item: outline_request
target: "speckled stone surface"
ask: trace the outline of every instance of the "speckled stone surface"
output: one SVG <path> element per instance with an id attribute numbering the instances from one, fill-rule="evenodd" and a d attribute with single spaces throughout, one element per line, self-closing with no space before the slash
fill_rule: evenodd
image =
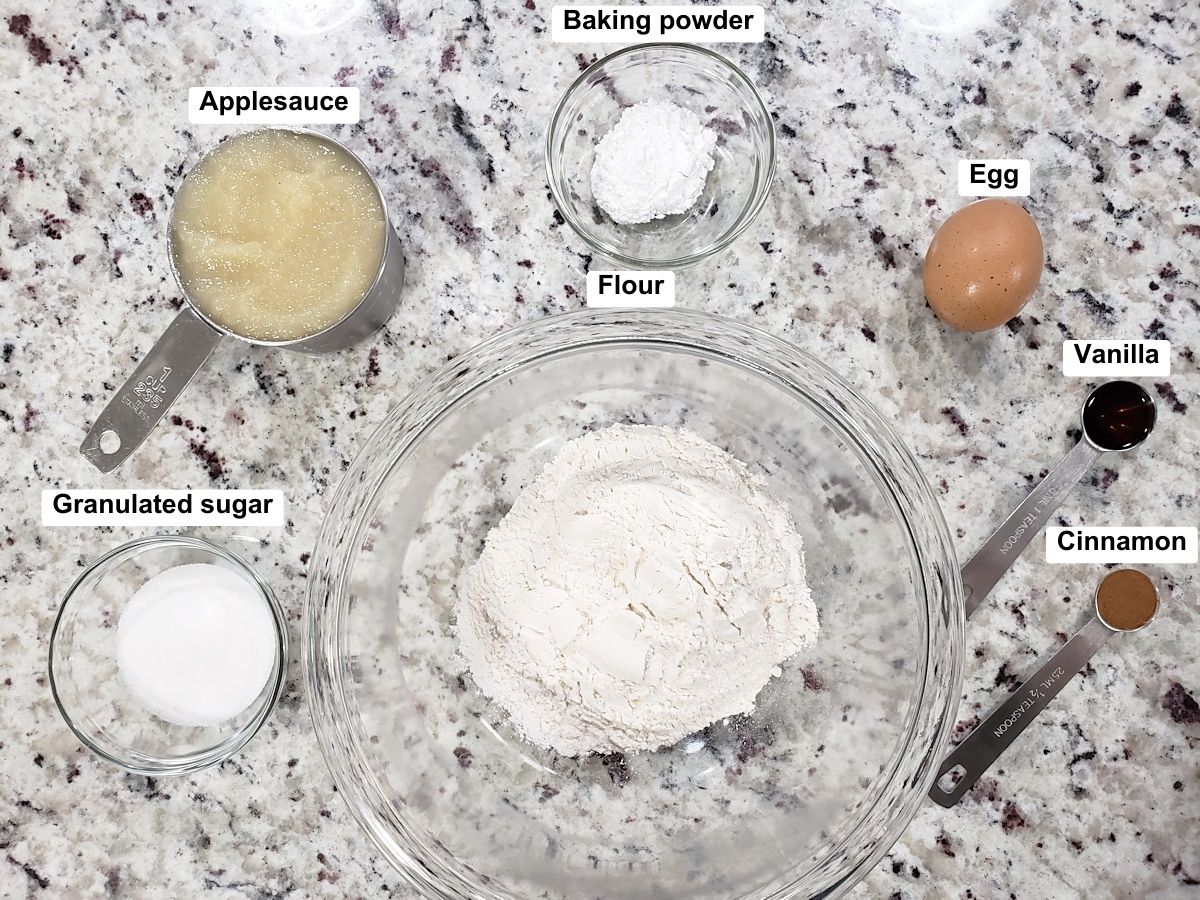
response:
<path id="1" fill-rule="evenodd" d="M 395 873 L 374 853 L 333 790 L 313 734 L 296 653 L 279 712 L 246 751 L 218 769 L 176 781 L 126 776 L 88 756 L 58 718 L 46 681 L 47 640 L 59 596 L 87 561 L 134 533 L 40 527 L 39 491 L 56 486 L 283 487 L 292 505 L 285 529 L 218 534 L 251 558 L 278 589 L 298 644 L 307 563 L 327 493 L 390 405 L 447 358 L 518 322 L 581 306 L 586 250 L 554 213 L 543 174 L 542 133 L 557 96 L 602 47 L 552 45 L 547 0 L 366 3 L 336 24 L 313 1 L 289 12 L 284 3 L 0 3 L 0 65 L 5 90 L 0 137 L 0 482 L 3 486 L 0 726 L 0 896 L 410 896 Z M 1176 351 L 1172 376 L 1149 384 L 1160 402 L 1160 433 L 1134 456 L 1106 460 L 1061 509 L 1064 524 L 1197 524 L 1200 307 L 1200 7 L 1186 1 L 987 4 L 962 32 L 929 31 L 937 7 L 961 16 L 965 4 L 833 0 L 772 6 L 766 44 L 728 49 L 763 90 L 779 133 L 778 179 L 760 219 L 730 252 L 678 277 L 681 303 L 755 323 L 822 356 L 887 414 L 919 458 L 965 556 L 1071 443 L 1085 383 L 1060 376 L 1063 337 L 1170 338 Z M 186 88 L 202 84 L 344 84 L 362 88 L 363 124 L 328 129 L 358 150 L 380 177 L 411 262 L 404 308 L 376 339 L 338 356 L 313 359 L 224 344 L 141 452 L 113 478 L 97 475 L 75 451 L 88 425 L 181 303 L 168 271 L 163 229 L 180 175 L 228 129 L 186 124 Z M 1162 618 L 1137 637 L 1113 641 L 956 810 L 927 805 L 857 893 L 861 897 L 1187 896 L 1200 892 L 1200 677 L 1196 567 L 1151 568 L 1166 598 Z M 920 261 L 934 227 L 956 208 L 955 163 L 964 157 L 1028 157 L 1034 169 L 1030 208 L 1042 227 L 1049 260 L 1040 290 L 1021 316 L 989 335 L 952 334 L 927 311 L 920 292 Z M 961 728 L 967 727 L 1087 616 L 1096 569 L 1047 565 L 1038 541 L 969 626 Z"/>

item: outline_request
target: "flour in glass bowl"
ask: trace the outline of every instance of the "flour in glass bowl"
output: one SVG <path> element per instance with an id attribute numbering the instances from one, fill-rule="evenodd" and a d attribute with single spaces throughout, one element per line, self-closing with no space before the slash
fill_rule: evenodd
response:
<path id="1" fill-rule="evenodd" d="M 478 687 L 507 711 L 512 724 L 528 741 L 566 756 L 662 748 L 728 716 L 752 712 L 758 694 L 786 659 L 813 643 L 818 633 L 817 612 L 806 583 L 802 544 L 785 506 L 767 492 L 765 482 L 728 453 L 687 431 L 644 425 L 614 425 L 568 442 L 521 494 L 501 522 L 489 534 L 480 558 L 465 574 L 456 606 L 460 650 Z"/>

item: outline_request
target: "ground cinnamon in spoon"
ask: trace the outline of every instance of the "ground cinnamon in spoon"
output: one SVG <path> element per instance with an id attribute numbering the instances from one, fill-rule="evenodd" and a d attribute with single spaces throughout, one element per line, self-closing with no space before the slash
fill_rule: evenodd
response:
<path id="1" fill-rule="evenodd" d="M 1152 580 L 1142 572 L 1134 569 L 1116 570 L 1106 576 L 1098 587 L 1096 598 L 1097 612 L 1102 621 L 1111 628 L 1121 631 L 1135 630 L 1144 626 L 1155 616 L 1158 608 L 1158 594 Z"/>

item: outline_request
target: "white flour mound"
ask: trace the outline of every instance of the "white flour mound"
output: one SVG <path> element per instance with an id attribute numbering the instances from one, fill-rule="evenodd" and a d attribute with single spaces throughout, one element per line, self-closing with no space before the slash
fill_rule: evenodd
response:
<path id="1" fill-rule="evenodd" d="M 814 641 L 818 631 L 817 612 L 806 583 L 801 541 L 785 507 L 766 492 L 764 481 L 723 450 L 688 432 L 661 427 L 615 425 L 569 442 L 523 491 L 503 520 L 489 533 L 482 556 L 466 573 L 456 607 L 461 652 L 478 687 L 507 711 L 514 726 L 531 742 L 566 755 L 663 748 L 722 718 L 752 711 L 759 691 L 779 670 L 777 665 Z"/>
<path id="2" fill-rule="evenodd" d="M 714 153 L 716 134 L 705 126 L 696 114 L 671 102 L 645 101 L 626 108 L 613 128 L 597 143 L 591 177 L 592 193 L 599 206 L 618 224 L 638 224 L 685 212 L 693 207 L 703 191 L 708 174 L 715 164 Z"/>

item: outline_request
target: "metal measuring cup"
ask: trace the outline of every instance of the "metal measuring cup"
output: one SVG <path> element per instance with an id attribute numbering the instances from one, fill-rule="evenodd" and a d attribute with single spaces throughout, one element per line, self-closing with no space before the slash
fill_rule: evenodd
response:
<path id="1" fill-rule="evenodd" d="M 174 215 L 168 227 L 170 268 L 186 304 L 101 413 L 79 448 L 83 456 L 105 474 L 119 466 L 141 445 L 225 336 L 252 345 L 275 347 L 315 355 L 346 349 L 370 336 L 385 324 L 399 304 L 406 262 L 379 184 L 361 160 L 339 141 L 306 128 L 264 129 L 284 130 L 307 134 L 348 155 L 371 179 L 383 213 L 385 230 L 384 245 L 375 279 L 356 306 L 335 323 L 312 335 L 287 341 L 269 341 L 246 337 L 218 324 L 205 315 L 186 292 L 178 270 L 173 247 Z"/>

